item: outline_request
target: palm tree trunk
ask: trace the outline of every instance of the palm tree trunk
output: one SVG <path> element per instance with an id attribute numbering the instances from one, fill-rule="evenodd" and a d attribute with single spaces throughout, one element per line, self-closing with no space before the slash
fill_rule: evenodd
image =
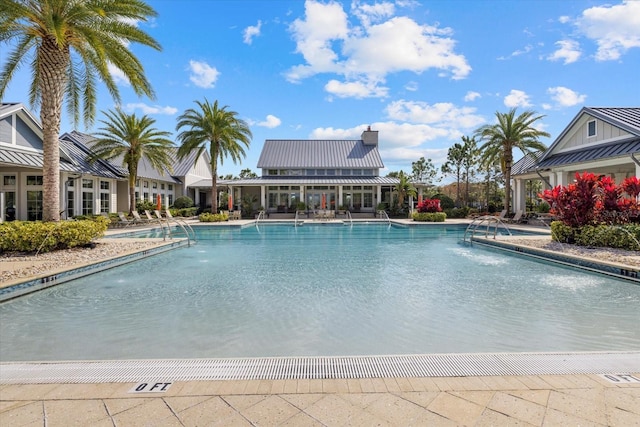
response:
<path id="1" fill-rule="evenodd" d="M 211 212 L 214 214 L 218 212 L 218 208 L 217 185 L 217 161 L 212 160 L 211 166 L 212 172 L 212 195 Z M 231 207 L 228 208 L 231 209 Z"/>
<path id="2" fill-rule="evenodd" d="M 40 114 L 43 130 L 43 150 L 44 154 L 43 169 L 43 221 L 60 221 L 60 199 L 59 134 L 64 91 L 67 80 L 66 73 L 70 59 L 68 50 L 60 50 L 53 39 L 45 36 L 37 52 L 39 86 L 41 90 L 41 109 Z"/>

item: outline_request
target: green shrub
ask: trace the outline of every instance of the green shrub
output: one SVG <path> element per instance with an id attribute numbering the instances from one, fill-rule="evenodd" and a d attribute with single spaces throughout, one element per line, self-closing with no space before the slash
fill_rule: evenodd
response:
<path id="1" fill-rule="evenodd" d="M 191 208 L 171 209 L 170 210 L 170 211 L 173 216 L 186 217 L 192 217 L 196 215 L 199 208 L 195 207 L 189 207 Z"/>
<path id="2" fill-rule="evenodd" d="M 543 201 L 536 206 L 535 211 L 538 213 L 549 213 L 550 211 L 550 207 L 549 203 Z"/>
<path id="3" fill-rule="evenodd" d="M 585 226 L 580 228 L 580 232 L 576 237 L 576 244 L 583 246 L 604 247 L 618 248 L 628 250 L 640 250 L 640 244 L 638 239 L 640 238 L 640 229 L 637 225 L 623 226 L 598 225 L 596 226 Z"/>
<path id="4" fill-rule="evenodd" d="M 567 243 L 571 244 L 575 243 L 575 238 L 576 230 L 560 221 L 553 221 L 550 226 L 551 228 L 551 234 L 552 240 L 557 241 L 561 243 Z"/>
<path id="5" fill-rule="evenodd" d="M 423 213 L 415 212 L 412 217 L 414 221 L 425 222 L 444 222 L 447 216 L 445 212 L 427 212 Z"/>
<path id="6" fill-rule="evenodd" d="M 190 197 L 186 196 L 183 196 L 176 198 L 175 202 L 174 200 L 173 208 L 178 209 L 190 208 L 194 206 L 194 202 L 193 201 Z"/>
<path id="7" fill-rule="evenodd" d="M 136 210 L 139 212 L 143 212 L 146 210 L 148 210 L 152 212 L 156 209 L 157 209 L 157 204 L 150 201 L 140 201 L 136 203 Z"/>
<path id="8" fill-rule="evenodd" d="M 455 204 L 454 200 L 450 197 L 444 194 L 439 193 L 431 197 L 432 199 L 436 199 L 440 200 L 440 205 L 443 210 L 455 208 Z"/>
<path id="9" fill-rule="evenodd" d="M 199 221 L 202 222 L 219 222 L 228 221 L 229 215 L 228 217 L 228 214 L 219 213 L 221 214 L 203 213 L 199 215 Z"/>
<path id="10" fill-rule="evenodd" d="M 466 218 L 469 214 L 470 208 L 466 207 L 462 207 L 460 208 L 450 208 L 443 210 L 446 214 L 447 218 Z"/>
<path id="11" fill-rule="evenodd" d="M 87 220 L 52 222 L 25 222 L 19 221 L 7 222 L 0 224 L 0 251 L 31 252 L 48 252 L 54 250 L 70 248 L 89 244 L 93 240 L 103 236 L 108 224 L 108 219 L 100 216 L 93 219 Z"/>

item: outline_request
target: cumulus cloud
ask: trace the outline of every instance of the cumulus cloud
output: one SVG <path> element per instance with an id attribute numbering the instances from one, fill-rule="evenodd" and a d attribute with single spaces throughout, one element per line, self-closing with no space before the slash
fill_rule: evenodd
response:
<path id="1" fill-rule="evenodd" d="M 399 100 L 389 104 L 386 109 L 386 113 L 391 119 L 415 123 L 432 124 L 442 129 L 450 129 L 454 128 L 467 129 L 476 127 L 484 122 L 484 118 L 476 114 L 476 108 L 470 107 L 457 107 L 451 103 L 442 103 L 430 104 L 419 101 L 411 101 Z"/>
<path id="2" fill-rule="evenodd" d="M 575 22 L 579 32 L 596 43 L 598 47 L 595 57 L 597 61 L 616 60 L 629 49 L 640 47 L 640 1 L 634 0 L 623 0 L 621 4 L 597 6 L 584 10 L 582 14 Z"/>
<path id="3" fill-rule="evenodd" d="M 220 74 L 220 72 L 214 67 L 212 67 L 205 62 L 191 60 L 189 63 L 189 69 L 191 73 L 190 77 L 190 81 L 194 83 L 197 86 L 203 88 L 213 88 Z"/>
<path id="4" fill-rule="evenodd" d="M 532 105 L 529 100 L 530 96 L 523 91 L 514 89 L 510 91 L 509 95 L 505 96 L 504 101 L 505 106 L 510 108 L 519 107 L 528 107 Z"/>
<path id="5" fill-rule="evenodd" d="M 173 115 L 177 113 L 178 109 L 174 107 L 166 106 L 161 106 L 155 105 L 151 106 L 143 103 L 128 103 L 123 106 L 125 111 L 132 112 L 136 110 L 140 110 L 143 114 L 154 115 Z"/>
<path id="6" fill-rule="evenodd" d="M 547 89 L 547 93 L 550 94 L 551 98 L 558 106 L 563 107 L 570 107 L 575 105 L 585 103 L 586 95 L 578 93 L 566 87 L 559 86 L 557 87 L 552 87 Z"/>
<path id="7" fill-rule="evenodd" d="M 575 62 L 579 59 L 582 53 L 579 47 L 579 43 L 573 40 L 562 40 L 555 43 L 559 48 L 552 54 L 546 58 L 552 61 L 564 60 L 564 64 L 567 64 Z"/>
<path id="8" fill-rule="evenodd" d="M 256 26 L 250 26 L 246 28 L 245 29 L 243 35 L 243 42 L 250 45 L 252 42 L 254 37 L 259 36 L 261 30 L 262 22 L 259 20 Z"/>
<path id="9" fill-rule="evenodd" d="M 477 92 L 473 91 L 468 91 L 465 96 L 464 99 L 464 101 L 468 102 L 473 101 L 481 97 L 481 94 Z"/>
<path id="10" fill-rule="evenodd" d="M 324 3 L 314 0 L 307 0 L 305 4 L 305 16 L 294 21 L 289 27 L 296 45 L 296 52 L 303 56 L 305 63 L 290 68 L 285 75 L 290 82 L 298 82 L 311 76 L 323 73 L 331 73 L 342 77 L 341 81 L 334 77 L 324 88 L 336 96 L 373 97 L 385 97 L 388 91 L 379 85 L 389 73 L 409 71 L 419 74 L 430 69 L 437 69 L 455 79 L 463 79 L 472 71 L 464 56 L 456 53 L 454 49 L 456 43 L 451 37 L 452 31 L 447 28 L 440 28 L 436 26 L 422 25 L 407 17 L 393 16 L 397 3 L 383 2 L 372 5 L 364 5 L 357 1 L 353 3 L 352 12 L 355 19 L 360 20 L 358 25 L 352 23 L 341 4 L 334 2 Z M 364 94 L 362 89 L 368 89 L 370 93 Z"/>
<path id="11" fill-rule="evenodd" d="M 281 121 L 278 117 L 269 114 L 264 121 L 257 122 L 256 125 L 259 126 L 269 128 L 275 128 L 281 125 Z"/>

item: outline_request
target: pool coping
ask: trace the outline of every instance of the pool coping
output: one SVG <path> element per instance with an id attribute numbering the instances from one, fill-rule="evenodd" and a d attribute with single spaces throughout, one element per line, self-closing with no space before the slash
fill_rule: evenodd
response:
<path id="1" fill-rule="evenodd" d="M 598 352 L 531 352 L 509 353 L 464 353 L 373 356 L 289 357 L 222 358 L 200 359 L 164 359 L 22 362 L 0 362 L 0 384 L 51 384 L 135 382 L 152 380 L 157 382 L 237 380 L 340 379 L 430 377 L 507 376 L 530 375 L 624 374 L 640 374 L 640 351 L 602 351 Z"/>

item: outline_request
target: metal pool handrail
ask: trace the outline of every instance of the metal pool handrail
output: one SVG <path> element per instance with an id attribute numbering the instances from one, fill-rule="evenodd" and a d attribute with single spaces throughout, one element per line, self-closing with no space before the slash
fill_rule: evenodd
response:
<path id="1" fill-rule="evenodd" d="M 498 217 L 489 215 L 485 215 L 477 218 L 468 226 L 463 237 L 463 241 L 467 242 L 467 237 L 469 234 L 469 243 L 471 243 L 476 231 L 480 225 L 485 224 L 485 237 L 489 237 L 489 232 L 492 225 L 493 225 L 493 239 L 496 239 L 497 231 L 499 226 L 503 227 L 509 235 L 513 235 L 509 229 L 506 224 Z"/>

